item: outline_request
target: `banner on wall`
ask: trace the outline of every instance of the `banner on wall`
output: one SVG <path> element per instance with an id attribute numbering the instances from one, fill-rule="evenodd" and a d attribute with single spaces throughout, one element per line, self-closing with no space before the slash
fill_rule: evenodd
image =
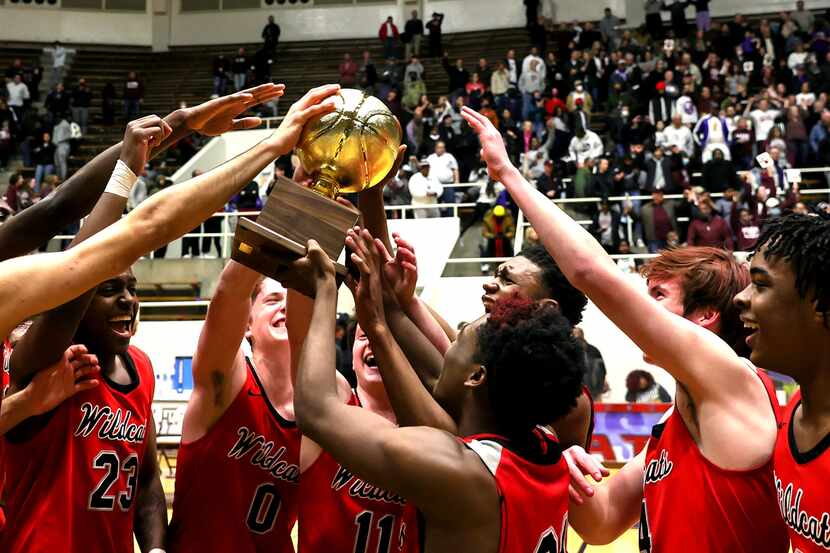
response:
<path id="1" fill-rule="evenodd" d="M 645 446 L 650 436 L 652 428 L 659 421 L 672 404 L 638 404 L 596 403 L 595 408 L 595 422 L 591 453 L 600 457 L 603 461 L 624 463 L 636 456 Z"/>

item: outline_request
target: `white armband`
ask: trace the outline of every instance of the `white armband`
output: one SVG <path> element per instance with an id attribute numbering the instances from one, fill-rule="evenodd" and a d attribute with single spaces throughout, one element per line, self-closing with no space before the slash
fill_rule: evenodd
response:
<path id="1" fill-rule="evenodd" d="M 119 159 L 108 182 L 104 191 L 113 194 L 126 198 L 128 197 L 133 186 L 138 178 L 127 165 L 126 163 Z"/>
<path id="2" fill-rule="evenodd" d="M 149 553 L 166 553 L 166 551 L 160 548 L 155 548 L 151 550 L 150 549 Z"/>

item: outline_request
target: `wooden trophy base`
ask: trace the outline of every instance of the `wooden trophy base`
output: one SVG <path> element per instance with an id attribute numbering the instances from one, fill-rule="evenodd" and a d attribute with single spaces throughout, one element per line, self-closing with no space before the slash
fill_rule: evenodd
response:
<path id="1" fill-rule="evenodd" d="M 315 239 L 334 263 L 338 277 L 345 277 L 348 268 L 336 261 L 344 248 L 346 232 L 358 222 L 359 212 L 320 195 L 284 177 L 279 177 L 261 213 L 255 221 L 244 217 L 240 219 L 235 234 L 231 258 L 267 276 L 273 276 L 278 268 L 284 269 L 286 265 L 305 255 L 307 250 L 306 245 L 309 239 Z"/>

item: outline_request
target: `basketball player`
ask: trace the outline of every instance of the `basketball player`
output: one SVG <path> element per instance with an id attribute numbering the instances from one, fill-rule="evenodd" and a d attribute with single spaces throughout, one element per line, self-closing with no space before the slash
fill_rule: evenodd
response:
<path id="1" fill-rule="evenodd" d="M 735 335 L 734 312 L 727 301 L 742 279 L 739 265 L 725 254 L 691 252 L 692 263 L 669 262 L 674 271 L 654 271 L 649 276 L 649 298 L 618 269 L 593 237 L 561 210 L 526 182 L 507 158 L 502 139 L 489 120 L 467 108 L 462 114 L 479 136 L 489 175 L 503 184 L 526 215 L 569 280 L 586 293 L 593 302 L 644 351 L 649 360 L 670 372 L 678 382 L 675 404 L 668 417 L 656 427 L 648 446 L 582 505 L 571 504 L 570 523 L 588 543 L 609 543 L 640 519 L 640 549 L 644 552 L 685 551 L 692 545 L 699 551 L 749 551 L 787 552 L 787 539 L 776 519 L 775 493 L 771 486 L 770 464 L 777 427 L 775 397 L 768 382 L 717 335 Z M 694 312 L 686 312 L 683 304 L 693 304 L 698 298 L 683 298 L 683 279 L 702 278 L 701 271 L 709 281 L 698 292 L 713 297 Z M 677 516 L 680 511 L 694 516 Z"/>
<path id="2" fill-rule="evenodd" d="M 379 414 L 344 403 L 338 394 L 335 372 L 334 327 L 337 293 L 333 263 L 313 240 L 304 262 L 316 290 L 313 314 L 295 385 L 295 411 L 301 430 L 335 457 L 345 470 L 364 479 L 354 492 L 372 493 L 378 487 L 418 509 L 424 521 L 419 533 L 427 550 L 435 552 L 479 551 L 485 553 L 564 551 L 567 520 L 567 471 L 557 442 L 535 426 L 558 417 L 573 406 L 581 390 L 582 364 L 581 350 L 570 332 L 570 325 L 552 305 L 519 300 L 496 307 L 490 317 L 468 324 L 451 347 L 434 393 L 458 415 L 459 429 L 465 439 L 429 427 L 399 427 Z M 362 273 L 354 294 L 359 321 L 365 329 L 379 363 L 408 364 L 384 319 L 380 276 L 382 257 L 365 248 L 351 257 Z M 341 543 L 335 551 L 354 550 L 362 552 L 368 542 L 373 550 L 389 551 L 401 537 L 391 531 L 399 521 L 386 515 L 378 520 L 370 514 L 357 517 L 358 541 Z"/>
<path id="3" fill-rule="evenodd" d="M 0 261 L 28 253 L 38 248 L 69 225 L 89 213 L 103 192 L 121 153 L 122 144 L 118 143 L 101 153 L 68 178 L 55 192 L 32 206 L 10 218 L 0 228 Z M 241 113 L 254 106 L 270 100 L 282 93 L 283 85 L 266 84 L 231 95 L 211 100 L 193 107 L 176 110 L 164 118 L 165 123 L 173 130 L 163 142 L 151 145 L 151 159 L 194 132 L 208 136 L 215 136 L 230 130 L 256 128 L 262 122 L 256 117 L 237 118 Z"/>
<path id="4" fill-rule="evenodd" d="M 830 478 L 830 411 L 828 377 L 830 369 L 830 220 L 816 216 L 791 215 L 769 222 L 757 244 L 750 268 L 752 283 L 735 298 L 744 323 L 753 332 L 746 340 L 752 350 L 751 358 L 753 362 L 792 377 L 802 386 L 784 410 L 773 459 L 774 481 L 781 512 L 795 553 L 816 553 L 830 550 L 830 500 L 827 495 L 827 483 Z"/>
<path id="5" fill-rule="evenodd" d="M 218 209 L 236 192 L 277 156 L 290 152 L 295 145 L 304 124 L 309 118 L 333 110 L 333 103 L 323 101 L 340 89 L 336 84 L 314 89 L 293 105 L 280 128 L 269 138 L 222 166 L 194 179 L 153 196 L 126 217 L 95 236 L 64 252 L 13 259 L 0 264 L 0 334 L 6 335 L 14 323 L 80 294 L 88 287 L 108 277 L 121 274 L 119 286 L 128 290 L 131 284 L 122 272 L 141 254 L 166 243 L 189 230 Z M 115 471 L 115 479 L 122 481 L 126 489 L 119 493 L 117 509 L 131 507 L 138 469 L 129 459 L 125 471 Z M 140 427 L 122 419 L 118 424 L 111 420 L 105 435 L 117 437 L 122 429 L 134 441 L 141 433 Z M 85 493 L 95 508 L 116 499 L 105 489 Z M 117 321 L 112 329 L 107 321 L 108 330 L 122 338 L 130 332 L 123 320 Z M 38 516 L 22 521 L 29 526 L 27 536 L 39 524 Z M 123 192 L 123 182 L 115 182 L 114 192 Z M 47 539 L 45 529 L 41 525 L 37 537 Z M 106 461 L 100 459 L 99 464 L 114 466 L 113 458 Z M 88 543 L 84 543 L 83 551 L 96 551 Z M 100 551 L 118 551 L 105 545 Z M 65 551 L 68 543 L 64 541 L 59 547 Z M 75 501 L 74 495 L 63 501 Z M 72 540 L 72 536 L 62 536 L 66 540 Z M 138 378 L 133 370 L 133 382 Z"/>
<path id="6" fill-rule="evenodd" d="M 285 312 L 286 290 L 279 284 L 232 260 L 225 267 L 211 302 L 193 361 L 193 388 L 182 426 L 182 442 L 178 453 L 173 513 L 168 540 L 168 553 L 202 552 L 294 553 L 291 532 L 297 519 L 299 478 L 300 434 L 294 421 L 291 364 Z M 229 344 L 241 344 L 244 336 L 250 343 L 250 353 Z"/>

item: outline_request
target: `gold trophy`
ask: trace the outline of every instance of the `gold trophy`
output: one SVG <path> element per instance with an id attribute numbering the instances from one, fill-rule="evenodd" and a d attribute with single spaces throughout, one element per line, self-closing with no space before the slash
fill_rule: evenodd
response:
<path id="1" fill-rule="evenodd" d="M 345 233 L 358 221 L 358 212 L 334 201 L 338 194 L 359 192 L 379 184 L 394 166 L 402 138 L 401 126 L 397 119 L 379 99 L 354 89 L 342 89 L 335 99 L 335 110 L 307 121 L 295 150 L 304 170 L 314 181 L 309 188 L 283 177 L 278 178 L 257 221 L 242 217 L 235 232 L 232 259 L 270 277 L 281 267 L 306 254 L 308 240 L 313 238 L 334 262 L 337 273 L 344 277 L 348 269 L 337 261 L 345 245 Z"/>

